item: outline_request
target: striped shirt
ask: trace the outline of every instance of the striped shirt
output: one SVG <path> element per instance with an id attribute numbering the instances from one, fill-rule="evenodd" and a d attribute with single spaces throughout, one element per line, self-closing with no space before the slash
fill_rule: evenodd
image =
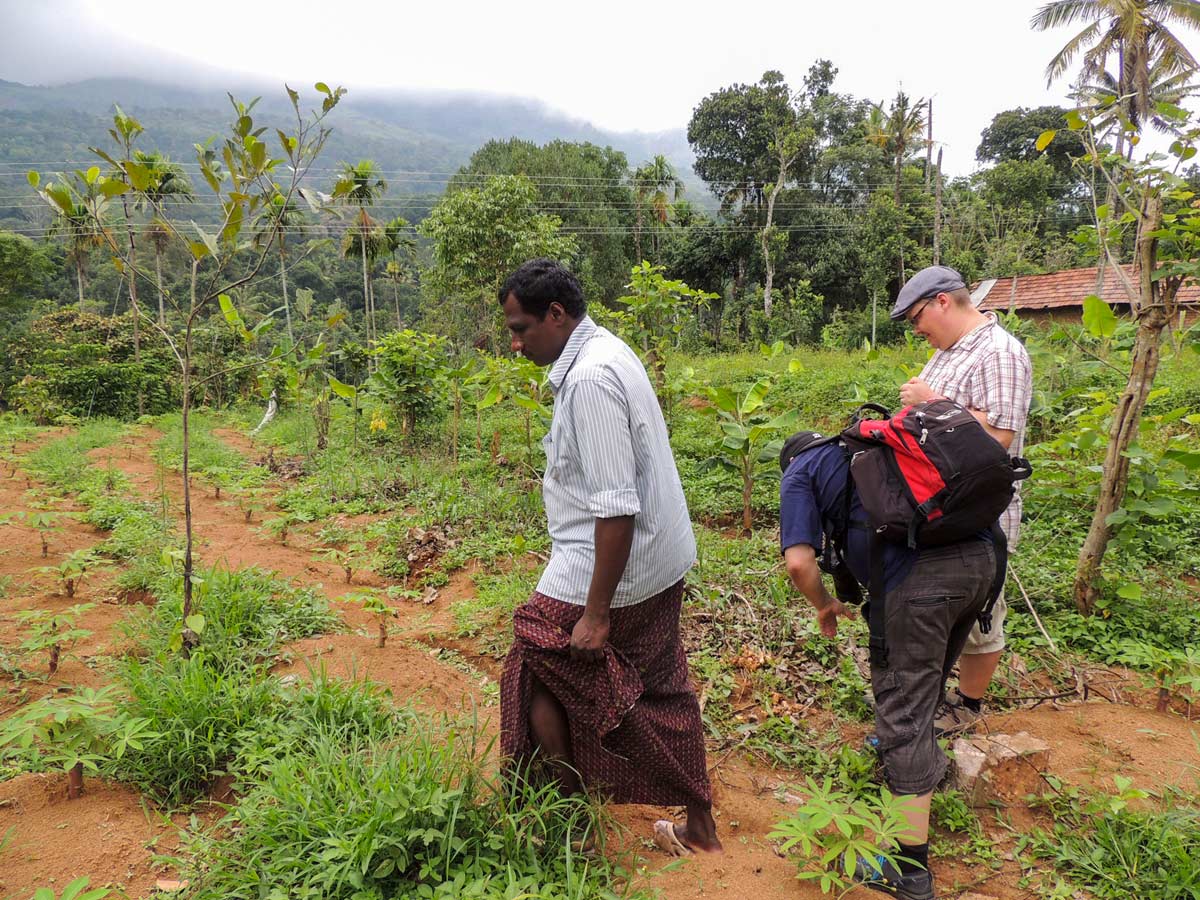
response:
<path id="1" fill-rule="evenodd" d="M 634 532 L 629 559 L 610 606 L 614 608 L 633 605 L 657 595 L 680 580 L 696 559 L 696 546 L 689 514 L 659 404 L 642 362 L 625 343 L 585 315 L 574 330 L 547 377 L 555 397 L 551 428 L 543 443 L 548 458 L 542 488 L 552 546 L 551 557 L 536 589 L 541 593 L 570 604 L 584 605 L 595 564 L 594 530 L 596 518 L 634 516 Z"/>
<path id="2" fill-rule="evenodd" d="M 986 321 L 963 336 L 950 348 L 936 351 L 926 364 L 919 377 L 935 391 L 967 408 L 986 412 L 987 423 L 995 428 L 1015 432 L 1009 451 L 1010 456 L 1022 456 L 1026 425 L 1032 390 L 1031 362 L 1024 346 L 1000 325 L 994 313 L 986 312 Z M 1015 548 L 1018 540 L 1022 505 L 1018 484 L 1014 498 L 1001 516 L 1000 523 L 1009 541 L 1010 549 Z"/>

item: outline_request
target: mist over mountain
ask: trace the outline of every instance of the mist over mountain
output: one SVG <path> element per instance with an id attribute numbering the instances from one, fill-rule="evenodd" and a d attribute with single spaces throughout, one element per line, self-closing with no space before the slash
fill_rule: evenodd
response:
<path id="1" fill-rule="evenodd" d="M 623 151 L 632 167 L 662 153 L 683 173 L 691 199 L 702 202 L 710 196 L 690 170 L 693 159 L 683 127 L 652 133 L 606 131 L 556 111 L 535 100 L 478 94 L 452 93 L 437 94 L 367 89 L 349 91 L 327 120 L 333 131 L 311 180 L 332 183 L 334 169 L 340 162 L 371 158 L 381 167 L 390 185 L 388 206 L 414 220 L 422 217 L 430 201 L 406 202 L 407 196 L 441 194 L 449 177 L 487 140 L 517 137 L 541 144 L 554 139 L 589 142 Z M 28 168 L 48 173 L 95 164 L 88 146 L 107 146 L 114 103 L 146 127 L 140 146 L 165 153 L 182 164 L 194 162 L 194 145 L 226 133 L 233 116 L 226 90 L 243 102 L 262 96 L 254 114 L 259 125 L 287 127 L 292 112 L 283 84 L 247 81 L 226 85 L 164 83 L 132 78 L 98 78 L 58 85 L 36 86 L 0 80 L 0 228 L 43 221 L 24 176 Z M 319 96 L 309 86 L 291 85 L 301 93 L 302 111 Z"/>

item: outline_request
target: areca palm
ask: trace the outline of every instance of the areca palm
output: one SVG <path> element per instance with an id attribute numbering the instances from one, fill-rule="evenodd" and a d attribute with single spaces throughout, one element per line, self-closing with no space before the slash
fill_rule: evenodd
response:
<path id="1" fill-rule="evenodd" d="M 910 153 L 922 143 L 921 136 L 925 128 L 925 100 L 912 101 L 902 89 L 894 99 L 889 110 L 885 111 L 882 103 L 872 106 L 868 118 L 868 140 L 888 153 L 893 158 L 894 178 L 893 198 L 898 208 L 901 203 L 901 183 L 903 166 Z"/>
<path id="2" fill-rule="evenodd" d="M 59 237 L 63 239 L 68 260 L 76 269 L 79 310 L 83 308 L 86 264 L 92 250 L 107 245 L 106 228 L 99 210 L 98 195 L 94 189 L 94 183 L 83 177 L 77 177 L 83 193 L 65 179 L 61 185 L 49 184 L 41 194 L 54 212 L 54 217 L 47 231 L 47 237 Z"/>
<path id="3" fill-rule="evenodd" d="M 135 150 L 132 157 L 147 170 L 149 185 L 142 195 L 152 217 L 145 233 L 155 251 L 156 275 L 156 285 L 158 293 L 158 325 L 165 325 L 165 293 L 162 280 L 162 256 L 170 244 L 172 234 L 171 227 L 162 214 L 162 203 L 172 200 L 191 201 L 195 194 L 181 167 L 174 163 L 164 154 Z"/>
<path id="4" fill-rule="evenodd" d="M 333 198 L 360 207 L 353 228 L 357 233 L 357 238 L 351 239 L 349 231 L 343 240 L 343 252 L 350 245 L 355 245 L 361 256 L 364 291 L 364 311 L 367 323 L 367 334 L 369 340 L 374 338 L 374 309 L 368 265 L 368 250 L 378 238 L 371 235 L 378 230 L 378 223 L 366 212 L 386 191 L 387 185 L 373 160 L 361 160 L 355 164 L 343 163 L 332 193 Z"/>
<path id="5" fill-rule="evenodd" d="M 1087 22 L 1051 60 L 1046 70 L 1048 84 L 1065 74 L 1077 57 L 1081 57 L 1083 81 L 1096 81 L 1106 72 L 1109 58 L 1116 57 L 1116 84 L 1123 114 L 1135 127 L 1149 118 L 1153 113 L 1155 74 L 1161 80 L 1184 73 L 1194 73 L 1198 67 L 1197 60 L 1170 28 L 1174 25 L 1200 29 L 1200 2 L 1196 0 L 1054 0 L 1041 8 L 1032 19 L 1032 27 L 1040 31 Z"/>
<path id="6" fill-rule="evenodd" d="M 255 242 L 261 245 L 267 245 L 273 240 L 277 241 L 279 257 L 281 285 L 286 324 L 289 341 L 294 345 L 295 341 L 288 295 L 287 276 L 287 235 L 289 228 L 294 228 L 303 222 L 303 215 L 299 208 L 280 192 L 277 191 L 264 211 L 259 230 L 255 233 Z"/>
<path id="7" fill-rule="evenodd" d="M 411 261 L 416 249 L 416 242 L 412 236 L 410 223 L 402 217 L 397 217 L 386 224 L 384 231 L 384 245 L 391 258 L 387 266 L 387 275 L 393 284 L 397 331 L 402 327 L 399 299 L 399 286 L 410 279 L 412 269 Z M 402 261 L 397 259 L 398 252 L 402 256 Z"/>
<path id="8" fill-rule="evenodd" d="M 663 155 L 656 155 L 653 159 L 637 169 L 633 177 L 636 206 L 635 249 L 636 255 L 641 263 L 641 237 L 644 211 L 648 209 L 659 229 L 667 223 L 671 205 L 683 194 L 685 186 L 672 165 Z M 656 232 L 655 241 L 655 256 L 658 256 L 658 237 Z"/>

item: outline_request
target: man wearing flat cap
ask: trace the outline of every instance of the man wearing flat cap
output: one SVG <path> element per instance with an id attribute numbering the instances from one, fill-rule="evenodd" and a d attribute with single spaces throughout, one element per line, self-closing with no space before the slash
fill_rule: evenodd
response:
<path id="1" fill-rule="evenodd" d="M 904 320 L 936 350 L 920 374 L 900 387 L 900 399 L 905 406 L 941 397 L 947 398 L 970 410 L 989 433 L 1014 456 L 1022 455 L 1025 430 L 1032 388 L 1030 359 L 1022 343 L 1000 325 L 994 313 L 977 310 L 962 275 L 946 266 L 930 266 L 917 273 L 901 289 L 890 318 Z M 982 715 L 982 701 L 1001 657 L 1004 644 L 1003 622 L 1008 607 L 1002 594 L 992 613 L 993 628 L 984 635 L 976 625 L 968 638 L 959 661 L 959 682 L 956 690 L 946 694 L 935 725 L 941 733 L 955 733 L 972 727 Z M 1011 555 L 1018 541 L 1022 506 L 1019 490 L 999 520 Z"/>

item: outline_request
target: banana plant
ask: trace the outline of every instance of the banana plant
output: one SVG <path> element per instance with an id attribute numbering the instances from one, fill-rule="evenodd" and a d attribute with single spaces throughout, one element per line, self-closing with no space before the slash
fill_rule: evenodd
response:
<path id="1" fill-rule="evenodd" d="M 758 464 L 776 458 L 784 438 L 797 427 L 798 411 L 794 409 L 774 415 L 766 404 L 774 382 L 765 376 L 740 395 L 725 387 L 708 388 L 707 393 L 712 405 L 706 409 L 719 425 L 722 437 L 717 453 L 705 462 L 709 467 L 718 466 L 739 475 L 742 483 L 742 514 L 743 530 L 746 535 L 753 533 L 752 494 Z"/>

